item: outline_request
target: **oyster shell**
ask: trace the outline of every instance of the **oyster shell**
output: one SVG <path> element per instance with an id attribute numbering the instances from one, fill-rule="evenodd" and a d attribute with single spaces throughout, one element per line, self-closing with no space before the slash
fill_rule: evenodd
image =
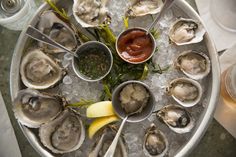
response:
<path id="1" fill-rule="evenodd" d="M 73 14 L 77 22 L 83 27 L 96 27 L 102 24 L 109 24 L 111 20 L 110 14 L 106 6 L 107 0 L 74 0 L 73 9 L 72 7 L 73 13 Z"/>
<path id="2" fill-rule="evenodd" d="M 32 50 L 25 56 L 24 56 L 22 60 L 20 69 L 21 79 L 25 86 L 29 88 L 40 89 L 46 89 L 54 85 L 59 81 L 60 81 L 63 75 L 63 71 L 56 62 L 55 62 L 48 56 L 38 49 L 34 49 L 36 50 Z"/>
<path id="3" fill-rule="evenodd" d="M 147 130 L 145 134 L 143 146 L 143 149 L 146 156 L 159 157 L 163 157 L 167 152 L 169 146 L 168 141 L 165 135 L 152 123 L 150 127 Z"/>
<path id="4" fill-rule="evenodd" d="M 169 35 L 170 40 L 176 44 L 177 45 L 185 45 L 190 44 L 197 43 L 203 40 L 203 37 L 206 31 L 205 30 L 203 26 L 200 22 L 195 21 L 191 19 L 189 19 L 181 18 L 174 22 L 170 28 Z"/>
<path id="5" fill-rule="evenodd" d="M 132 0 L 131 5 L 126 12 L 126 16 L 131 17 L 135 17 L 142 16 L 150 14 L 155 14 L 159 13 L 163 5 L 163 4 L 162 0 Z"/>
<path id="6" fill-rule="evenodd" d="M 189 50 L 191 51 L 185 51 L 183 52 L 179 55 L 178 56 L 175 62 L 175 66 L 179 69 L 187 76 L 193 79 L 198 80 L 203 78 L 209 74 L 211 67 L 211 65 L 210 60 L 206 54 L 193 51 Z"/>
<path id="7" fill-rule="evenodd" d="M 47 10 L 49 11 L 46 11 L 41 14 L 39 22 L 37 26 L 39 30 L 50 37 L 57 42 L 65 47 L 71 51 L 72 51 L 80 44 L 75 34 L 76 34 L 71 25 L 70 24 L 65 22 L 59 18 L 56 13 L 51 10 Z M 44 49 L 44 51 L 48 52 L 49 53 L 55 53 L 66 52 L 61 49 L 55 47 L 41 42 L 39 42 L 39 46 Z"/>
<path id="8" fill-rule="evenodd" d="M 13 102 L 13 109 L 15 116 L 21 124 L 31 128 L 37 128 L 41 125 L 53 119 L 62 111 L 63 107 L 63 100 L 60 98 L 56 96 L 50 96 L 45 94 L 41 94 L 41 93 L 35 90 L 31 89 L 26 89 L 18 92 L 17 96 Z"/>
<path id="9" fill-rule="evenodd" d="M 52 152 L 61 154 L 69 152 L 74 151 L 80 148 L 80 147 L 84 141 L 85 137 L 85 130 L 82 122 L 79 116 L 74 113 L 73 112 L 68 110 L 64 110 L 57 118 L 43 125 L 39 128 L 39 135 L 40 139 L 44 146 L 51 150 Z"/>
<path id="10" fill-rule="evenodd" d="M 191 107 L 195 105 L 201 100 L 202 94 L 203 93 L 201 85 L 196 81 L 191 79 L 185 78 L 179 78 L 172 80 L 169 85 L 166 89 L 167 91 L 173 98 L 175 100 L 181 105 L 185 107 Z"/>
<path id="11" fill-rule="evenodd" d="M 117 130 L 118 129 L 114 126 L 111 126 L 111 125 L 107 127 L 103 130 L 104 131 L 99 133 L 101 134 L 97 136 L 97 140 L 94 145 L 90 154 L 89 153 L 89 157 L 102 157 L 104 156 L 106 152 L 113 140 L 116 134 Z M 122 137 L 120 137 L 114 154 L 114 157 L 128 157 L 127 151 L 124 140 Z"/>
<path id="12" fill-rule="evenodd" d="M 195 122 L 195 121 L 188 111 L 187 111 L 182 107 L 178 105 L 169 105 L 165 106 L 160 110 L 157 113 L 157 117 L 161 119 L 170 129 L 177 133 L 181 133 L 179 134 L 190 132 L 194 126 Z"/>

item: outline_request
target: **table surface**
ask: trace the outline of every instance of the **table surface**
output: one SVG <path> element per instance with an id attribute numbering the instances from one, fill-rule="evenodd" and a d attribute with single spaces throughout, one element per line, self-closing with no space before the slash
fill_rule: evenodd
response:
<path id="1" fill-rule="evenodd" d="M 11 102 L 9 84 L 10 68 L 11 60 L 16 43 L 20 33 L 19 31 L 12 31 L 7 29 L 0 26 L 0 65 L 0 89 L 4 98 L 9 115 L 18 141 L 21 152 L 23 157 L 40 157 L 37 153 L 32 147 L 23 134 L 13 114 L 12 110 L 12 106 Z M 192 157 L 231 157 L 236 157 L 236 141 L 214 118 L 206 133 L 198 145 L 189 156 Z M 185 0 L 195 9 L 196 9 L 195 0 Z"/>

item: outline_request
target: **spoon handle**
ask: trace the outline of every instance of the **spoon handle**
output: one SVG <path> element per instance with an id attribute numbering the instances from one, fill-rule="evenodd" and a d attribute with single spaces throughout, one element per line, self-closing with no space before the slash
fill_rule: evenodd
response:
<path id="1" fill-rule="evenodd" d="M 117 144 L 121 133 L 123 129 L 124 125 L 125 124 L 128 117 L 127 115 L 123 120 L 115 137 L 113 141 L 109 147 L 105 155 L 103 156 L 106 157 L 113 157 L 114 153 L 116 149 Z"/>
<path id="2" fill-rule="evenodd" d="M 54 47 L 59 48 L 69 53 L 70 53 L 75 56 L 75 53 L 72 52 L 65 47 L 55 41 L 48 36 L 37 29 L 31 26 L 28 26 L 27 31 L 26 29 L 26 34 L 30 37 L 38 41 L 40 41 L 46 44 L 50 45 Z"/>
<path id="3" fill-rule="evenodd" d="M 152 29 L 156 24 L 159 20 L 165 13 L 173 3 L 175 0 L 165 0 L 165 1 L 162 8 L 161 9 L 160 13 L 158 14 L 156 18 L 152 23 L 147 30 L 147 33 L 145 34 L 149 34 Z"/>

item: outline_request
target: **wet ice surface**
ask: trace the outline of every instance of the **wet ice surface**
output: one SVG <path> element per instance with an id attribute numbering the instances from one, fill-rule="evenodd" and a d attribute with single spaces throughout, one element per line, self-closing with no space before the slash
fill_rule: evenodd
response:
<path id="1" fill-rule="evenodd" d="M 169 96 L 165 93 L 165 88 L 171 80 L 180 77 L 184 77 L 184 75 L 173 67 L 173 62 L 176 56 L 182 51 L 191 48 L 191 46 L 187 46 L 177 47 L 169 43 L 168 32 L 170 26 L 179 15 L 175 15 L 170 9 L 160 21 L 156 27 L 160 33 L 160 36 L 156 42 L 159 51 L 155 53 L 152 59 L 154 64 L 159 64 L 161 68 L 170 67 L 168 71 L 161 74 L 153 73 L 149 73 L 147 79 L 142 82 L 146 83 L 149 86 L 152 92 L 155 93 L 155 97 L 156 103 L 155 110 L 158 110 L 164 106 L 170 104 L 176 104 L 176 102 Z M 174 156 L 179 149 L 184 146 L 191 136 L 191 133 L 182 134 L 178 134 L 170 130 L 168 127 L 157 120 L 155 114 L 154 114 L 144 121 L 139 123 L 127 123 L 124 129 L 124 137 L 127 144 L 128 154 L 129 157 L 143 157 L 145 156 L 142 150 L 142 147 L 145 131 L 149 127 L 151 123 L 155 123 L 160 130 L 165 134 L 169 142 L 169 148 L 168 152 L 169 156 Z M 97 101 L 102 93 L 102 86 L 99 82 L 93 83 L 89 83 L 78 78 L 74 73 L 71 66 L 71 58 L 70 54 L 65 54 L 62 63 L 63 67 L 68 69 L 68 72 L 59 86 L 61 94 L 71 103 L 79 102 L 82 98 Z M 117 35 L 124 29 L 123 21 L 122 17 L 129 4 L 126 0 L 109 0 L 108 6 L 111 11 L 112 20 L 111 27 Z M 146 28 L 151 23 L 154 16 L 147 15 L 145 16 L 130 20 L 130 27 L 142 27 Z M 203 104 L 200 103 L 194 107 L 187 109 L 197 121 L 207 104 L 208 100 L 207 98 L 203 98 Z M 87 156 L 90 148 L 88 150 L 87 146 L 91 146 L 91 142 L 96 142 L 86 139 L 85 142 L 79 150 L 62 156 Z M 200 82 L 204 85 L 205 80 Z M 205 49 L 203 45 L 201 49 Z"/>
<path id="2" fill-rule="evenodd" d="M 88 82 L 81 79 L 77 77 L 74 73 L 70 64 L 68 67 L 68 71 L 66 76 L 64 76 L 63 81 L 64 82 L 59 85 L 60 93 L 61 95 L 65 97 L 67 101 L 71 104 L 78 102 L 82 99 L 88 100 L 99 101 L 99 97 L 101 96 L 102 92 L 102 85 L 98 82 Z"/>
<path id="3" fill-rule="evenodd" d="M 123 21 L 122 17 L 123 19 L 125 12 L 130 4 L 129 1 L 125 0 L 109 0 L 107 6 L 109 8 L 111 15 L 112 19 L 110 27 L 115 29 L 113 29 L 114 33 L 119 34 L 121 30 L 125 29 L 124 28 Z"/>

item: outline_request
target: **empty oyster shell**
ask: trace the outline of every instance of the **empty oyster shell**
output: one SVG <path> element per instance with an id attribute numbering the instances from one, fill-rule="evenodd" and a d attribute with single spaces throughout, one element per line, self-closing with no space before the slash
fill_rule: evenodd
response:
<path id="1" fill-rule="evenodd" d="M 187 76 L 193 79 L 198 80 L 203 78 L 209 74 L 211 67 L 211 65 L 210 60 L 206 54 L 189 50 L 191 51 L 185 51 L 183 52 L 179 55 L 178 56 L 175 62 L 175 66 L 179 69 Z"/>
<path id="2" fill-rule="evenodd" d="M 45 146 L 53 152 L 55 153 L 59 153 L 60 154 L 69 152 L 74 151 L 80 148 L 80 147 L 84 141 L 85 137 L 85 132 L 83 124 L 79 116 L 74 113 L 73 112 L 68 110 L 64 110 L 57 118 L 43 125 L 39 128 L 39 135 L 40 139 L 44 146 Z"/>
<path id="3" fill-rule="evenodd" d="M 203 26 L 200 22 L 195 21 L 191 19 L 187 19 L 181 18 L 174 22 L 170 28 L 169 35 L 170 40 L 176 44 L 177 45 L 185 45 L 190 44 L 197 43 L 203 40 L 203 37 L 205 33 L 205 30 Z"/>
<path id="4" fill-rule="evenodd" d="M 156 14 L 160 12 L 161 8 L 163 5 L 163 4 L 162 0 L 132 0 L 131 5 L 126 12 L 126 16 L 131 17 L 135 17 L 142 16 L 150 14 Z"/>
<path id="5" fill-rule="evenodd" d="M 167 152 L 169 146 L 168 141 L 165 135 L 152 123 L 150 127 L 147 130 L 145 134 L 143 148 L 145 155 L 155 157 L 163 157 Z"/>
<path id="6" fill-rule="evenodd" d="M 37 28 L 45 34 L 47 35 L 57 42 L 65 47 L 71 51 L 72 51 L 80 44 L 75 34 L 76 34 L 74 30 L 72 28 L 71 24 L 65 22 L 59 18 L 56 13 L 51 10 L 47 10 L 49 11 L 46 11 L 41 14 L 39 22 Z M 45 52 L 51 53 L 55 53 L 66 52 L 63 50 L 50 45 L 39 42 L 39 46 L 44 49 Z"/>
<path id="7" fill-rule="evenodd" d="M 188 111 L 187 111 L 182 107 L 178 105 L 169 105 L 165 106 L 160 110 L 157 113 L 157 117 L 161 119 L 170 129 L 177 133 L 181 133 L 179 134 L 190 132 L 194 126 L 195 122 L 195 121 Z"/>
<path id="8" fill-rule="evenodd" d="M 117 130 L 118 129 L 114 126 L 111 125 L 107 127 L 101 132 L 98 132 L 101 134 L 97 136 L 97 140 L 94 145 L 90 154 L 89 153 L 89 157 L 102 157 L 104 156 L 106 152 L 113 140 L 116 134 Z M 121 137 L 118 142 L 114 155 L 114 157 L 128 157 L 126 146 L 123 138 Z"/>
<path id="9" fill-rule="evenodd" d="M 203 93 L 201 85 L 196 81 L 188 78 L 178 78 L 173 80 L 172 80 L 169 85 L 166 89 L 167 91 L 173 98 L 175 100 L 181 105 L 185 107 L 191 107 L 195 105 L 201 100 L 202 94 Z"/>
<path id="10" fill-rule="evenodd" d="M 60 81 L 63 75 L 63 71 L 56 62 L 55 62 L 48 56 L 38 49 L 34 49 L 36 50 L 31 50 L 27 55 L 23 57 L 21 64 L 20 71 L 22 81 L 26 87 L 30 88 L 37 89 L 46 89 L 54 85 L 59 81 Z"/>
<path id="11" fill-rule="evenodd" d="M 18 92 L 17 96 L 14 101 L 13 104 L 13 109 L 15 116 L 19 121 L 22 124 L 28 127 L 33 128 L 37 128 L 41 125 L 53 119 L 62 111 L 63 107 L 63 103 L 62 99 L 56 96 L 50 96 L 45 94 L 41 94 L 41 93 L 35 90 L 31 89 L 26 89 Z"/>
<path id="12" fill-rule="evenodd" d="M 110 14 L 106 6 L 107 0 L 74 0 L 73 9 L 72 7 L 73 13 L 73 14 L 77 22 L 83 27 L 96 27 L 102 24 L 109 24 L 111 20 Z"/>

